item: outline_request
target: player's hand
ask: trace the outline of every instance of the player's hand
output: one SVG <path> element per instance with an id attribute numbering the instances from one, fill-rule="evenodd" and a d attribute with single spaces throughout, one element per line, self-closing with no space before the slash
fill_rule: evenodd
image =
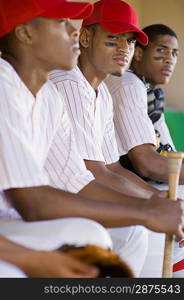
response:
<path id="1" fill-rule="evenodd" d="M 58 278 L 62 277 L 67 278 L 92 278 L 98 276 L 98 268 L 89 266 L 74 258 L 70 257 L 66 254 L 56 251 L 35 251 L 31 253 L 28 258 L 29 260 L 29 265 L 24 265 L 24 272 L 30 277 L 37 277 Z"/>
<path id="2" fill-rule="evenodd" d="M 145 212 L 147 213 L 146 218 L 146 222 L 145 226 L 149 228 L 151 230 L 158 232 L 163 232 L 169 234 L 175 235 L 177 240 L 181 241 L 184 237 L 184 200 L 178 199 L 174 201 L 169 199 L 168 198 L 168 193 L 164 191 L 165 192 L 161 191 L 161 192 L 154 193 L 150 199 L 146 202 Z"/>

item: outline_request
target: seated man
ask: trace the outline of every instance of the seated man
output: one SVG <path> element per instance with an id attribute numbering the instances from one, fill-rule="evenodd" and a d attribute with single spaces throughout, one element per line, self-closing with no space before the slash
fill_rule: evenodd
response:
<path id="1" fill-rule="evenodd" d="M 0 61 L 0 88 L 2 99 L 0 106 L 1 115 L 0 122 L 0 198 L 0 233 L 11 240 L 22 245 L 38 250 L 39 252 L 28 251 L 34 263 L 42 250 L 52 251 L 63 244 L 72 244 L 82 246 L 86 244 L 92 244 L 107 248 L 112 248 L 112 243 L 108 233 L 99 223 L 83 218 L 63 218 L 62 203 L 50 217 L 44 211 L 44 207 L 49 210 L 46 203 L 48 199 L 57 202 L 61 199 L 66 201 L 67 197 L 76 200 L 75 195 L 46 186 L 49 182 L 42 167 L 45 157 L 44 152 L 38 150 L 45 148 L 46 154 L 53 137 L 52 131 L 54 123 L 50 115 L 49 120 L 50 105 L 61 105 L 57 101 L 57 94 L 51 101 L 54 90 L 48 93 L 48 84 L 43 85 L 47 80 L 47 69 L 51 69 L 56 66 L 66 68 L 72 68 L 77 61 L 78 53 L 78 32 L 70 25 L 65 17 L 82 18 L 89 15 L 93 8 L 92 4 L 70 3 L 63 1 L 36 1 L 28 0 L 23 2 L 14 0 L 10 3 L 3 0 L 0 4 L 0 47 L 2 54 Z M 16 264 L 19 267 L 21 263 L 24 271 L 31 266 L 25 263 L 25 268 L 18 254 L 14 257 L 8 254 L 16 248 L 23 256 L 24 248 L 15 245 L 1 238 L 1 253 L 0 258 Z M 7 202 L 7 195 L 9 190 L 9 199 L 12 200 L 11 193 L 16 187 L 19 192 L 25 189 L 25 199 L 29 198 L 27 187 L 32 188 L 30 192 L 31 200 L 30 204 L 22 200 L 23 195 L 18 196 L 14 201 L 13 206 L 17 208 L 23 218 L 28 220 L 54 219 L 49 221 L 35 222 L 24 222 L 15 210 L 6 208 L 12 204 Z M 81 163 L 78 169 L 78 182 L 73 182 L 77 187 L 82 183 L 88 183 L 93 177 Z M 70 258 L 68 261 L 68 269 L 64 269 L 59 273 L 64 276 L 75 276 L 74 271 L 70 266 Z M 39 266 L 32 273 L 28 272 L 30 276 L 38 274 L 45 276 L 51 274 L 52 266 L 48 266 L 48 273 L 39 271 Z M 64 260 L 65 256 L 49 253 L 48 256 L 53 256 L 58 262 Z M 50 51 L 47 46 L 51 41 L 56 45 L 54 52 Z M 63 59 L 55 59 L 56 48 L 63 55 Z M 58 269 L 53 264 L 53 275 L 59 275 Z M 39 203 L 43 216 L 39 215 L 36 208 Z M 46 260 L 47 254 L 42 254 L 39 259 Z M 45 53 L 39 47 L 45 42 Z M 46 193 L 42 196 L 38 189 L 43 189 Z M 53 117 L 59 120 L 60 114 Z M 67 217 L 75 214 L 68 212 Z M 75 261 L 71 260 L 71 263 L 75 265 Z M 48 57 L 50 52 L 52 60 Z M 4 253 L 5 247 L 8 252 Z M 18 205 L 19 200 L 22 204 Z M 26 250 L 24 255 L 28 254 Z M 81 273 L 83 268 L 81 264 Z"/>
<path id="2" fill-rule="evenodd" d="M 149 41 L 148 46 L 143 46 L 139 43 L 136 44 L 134 56 L 129 70 L 121 77 L 111 76 L 105 80 L 112 97 L 114 109 L 114 120 L 118 149 L 121 154 L 120 161 L 122 165 L 144 177 L 161 182 L 168 182 L 168 158 L 159 154 L 160 149 L 169 149 L 163 146 L 170 145 L 170 149 L 174 147 L 173 143 L 166 125 L 163 112 L 165 101 L 163 93 L 159 86 L 168 83 L 171 77 L 177 62 L 178 51 L 178 41 L 176 33 L 172 29 L 165 25 L 161 24 L 155 24 L 144 28 L 143 31 L 147 34 Z M 184 269 L 183 262 L 183 255 L 181 249 L 178 249 L 177 243 L 174 261 L 178 264 L 173 266 L 175 271 Z M 156 143 L 155 130 L 160 134 L 161 147 Z M 181 170 L 180 183 L 184 183 L 184 164 Z M 181 254 L 176 254 L 177 250 Z"/>
<path id="3" fill-rule="evenodd" d="M 106 83 L 113 99 L 114 109 L 114 121 L 118 146 L 119 150 L 121 154 L 128 154 L 128 161 L 127 156 L 123 156 L 119 159 L 122 164 L 142 176 L 148 178 L 158 181 L 164 182 L 168 182 L 168 162 L 166 157 L 157 153 L 163 150 L 175 149 L 165 121 L 163 112 L 165 101 L 163 91 L 158 86 L 168 83 L 174 71 L 175 66 L 177 62 L 178 51 L 178 41 L 176 33 L 168 27 L 162 24 L 155 24 L 142 29 L 148 35 L 149 43 L 147 46 L 143 46 L 139 43 L 136 44 L 135 53 L 129 70 L 121 77 L 110 76 L 106 81 Z M 156 143 L 155 133 L 154 128 L 160 136 L 161 145 Z M 184 184 L 184 166 L 182 166 L 180 182 Z"/>
<path id="4" fill-rule="evenodd" d="M 87 277 L 96 277 L 98 274 L 98 269 L 94 267 L 91 267 L 71 257 L 66 254 L 56 251 L 37 251 L 30 248 L 23 247 L 19 244 L 13 242 L 0 235 L 0 278 L 15 277 L 43 277 L 52 278 L 69 277 L 74 278 Z"/>
<path id="5" fill-rule="evenodd" d="M 29 232 L 41 226 L 43 232 L 50 228 L 50 236 L 55 237 L 54 224 L 51 228 L 51 219 L 60 219 L 61 225 L 65 222 L 65 230 L 61 230 L 61 237 L 70 225 L 67 236 L 70 241 L 94 243 L 100 243 L 108 240 L 107 247 L 110 239 L 106 231 L 102 226 L 108 227 L 113 241 L 113 248 L 132 268 L 136 276 L 138 277 L 142 267 L 147 253 L 147 231 L 144 227 L 159 232 L 174 234 L 180 239 L 184 236 L 183 227 L 183 219 L 178 217 L 183 215 L 184 207 L 184 202 L 179 199 L 175 202 L 162 197 L 159 193 L 153 194 L 154 189 L 143 190 L 144 198 L 135 197 L 135 186 L 134 190 L 134 196 L 121 193 L 97 182 L 90 171 L 86 169 L 84 162 L 78 152 L 62 98 L 52 82 L 47 82 L 49 72 L 55 69 L 71 70 L 76 64 L 79 53 L 78 32 L 65 17 L 80 18 L 85 18 L 89 13 L 90 6 L 86 3 L 81 4 L 63 1 L 45 0 L 40 1 L 27 0 L 25 4 L 18 0 L 9 2 L 2 0 L 0 10 L 0 48 L 2 55 L 0 62 L 0 88 L 1 94 L 0 111 L 1 115 L 0 124 L 1 161 L 0 166 L 0 184 L 2 197 L 13 206 L 26 221 L 37 221 L 50 220 L 43 223 L 37 222 L 36 226 L 32 229 L 32 222 L 22 227 L 26 234 L 29 226 Z M 81 224 L 82 229 L 76 234 L 75 220 L 72 224 L 68 217 L 89 218 L 103 224 L 101 225 L 89 220 L 84 220 Z M 14 226 L 0 226 L 1 233 L 8 237 L 12 236 L 19 223 Z M 124 36 L 131 48 L 135 41 L 134 34 L 130 33 Z M 92 226 L 94 229 L 93 234 L 89 233 Z M 120 64 L 117 56 L 115 64 Z M 62 240 L 63 245 L 69 240 Z M 12 16 L 10 12 L 17 10 Z M 79 8 L 83 9 L 80 13 Z M 71 234 L 71 226 L 73 230 Z"/>
<path id="6" fill-rule="evenodd" d="M 93 15 L 83 21 L 80 36 L 80 44 L 81 54 L 79 57 L 78 67 L 70 71 L 55 70 L 50 74 L 50 78 L 55 84 L 62 98 L 64 96 L 66 107 L 72 123 L 79 151 L 86 164 L 87 168 L 92 171 L 97 181 L 113 189 L 122 193 L 127 193 L 127 200 L 132 195 L 139 197 L 151 188 L 137 177 L 123 169 L 118 162 L 119 156 L 114 135 L 113 118 L 112 101 L 107 89 L 102 81 L 111 73 L 120 76 L 127 66 L 134 52 L 134 46 L 136 39 L 141 43 L 145 45 L 147 41 L 146 35 L 138 28 L 136 12 L 127 3 L 117 0 L 103 0 L 95 3 Z M 114 248 L 119 247 L 118 239 L 122 236 L 122 231 L 114 230 L 114 228 L 110 230 L 111 235 L 117 242 Z M 89 186 L 84 189 L 83 194 L 87 195 L 90 194 Z M 134 204 L 135 198 L 127 202 L 127 207 Z M 55 151 L 55 157 L 61 144 L 57 143 Z M 141 200 L 136 208 L 141 210 Z M 91 194 L 95 195 L 96 190 L 93 187 Z M 135 254 L 136 263 L 139 256 Z M 75 167 L 75 161 L 73 161 L 73 167 Z"/>

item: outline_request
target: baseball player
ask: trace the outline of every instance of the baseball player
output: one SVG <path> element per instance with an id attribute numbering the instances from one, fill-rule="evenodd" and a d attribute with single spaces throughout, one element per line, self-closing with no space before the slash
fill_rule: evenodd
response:
<path id="1" fill-rule="evenodd" d="M 81 18 L 87 16 L 92 12 L 93 6 L 87 3 L 71 3 L 61 0 L 37 0 L 13 1 L 9 2 L 2 0 L 0 4 L 0 46 L 2 54 L 0 61 L 0 80 L 1 100 L 0 109 L 1 113 L 0 124 L 0 171 L 1 175 L 0 184 L 1 193 L 0 206 L 0 233 L 15 242 L 38 251 L 31 252 L 1 238 L 0 259 L 18 266 L 28 275 L 75 277 L 81 277 L 84 269 L 84 276 L 93 276 L 90 270 L 86 269 L 86 275 L 84 266 L 76 261 L 76 271 L 75 267 L 75 261 L 64 255 L 59 256 L 48 252 L 48 257 L 55 259 L 55 263 L 51 265 L 41 265 L 47 258 L 47 254 L 41 254 L 42 250 L 52 251 L 65 243 L 69 244 L 82 245 L 89 243 L 100 245 L 105 248 L 111 248 L 112 242 L 107 232 L 99 223 L 83 218 L 63 218 L 62 208 L 59 214 L 53 214 L 48 218 L 47 214 L 39 215 L 36 207 L 41 200 L 42 204 L 41 212 L 44 208 L 49 209 L 46 204 L 48 197 L 56 202 L 61 198 L 66 200 L 64 192 L 48 186 L 49 182 L 44 170 L 43 165 L 52 140 L 56 125 L 64 114 L 57 98 L 57 93 L 54 88 L 49 89 L 46 83 L 47 79 L 47 72 L 54 67 L 72 68 L 77 61 L 78 53 L 78 32 L 70 24 L 66 17 Z M 79 164 L 77 173 L 78 181 L 73 180 L 74 189 L 78 184 L 89 182 L 92 176 L 85 168 L 83 164 Z M 10 265 L 1 262 L 1 276 L 7 276 L 7 271 L 12 278 L 18 270 Z M 18 194 L 11 197 L 11 191 L 25 193 L 25 199 L 30 193 L 31 199 L 31 205 L 23 201 L 24 195 Z M 35 263 L 31 272 L 29 262 L 23 262 L 23 256 L 19 257 L 19 251 L 21 255 L 30 255 L 30 264 Z M 55 59 L 53 54 L 57 50 L 63 54 L 63 59 Z M 41 220 L 38 222 L 24 222 L 20 216 L 28 220 Z M 55 111 L 57 104 L 61 110 L 59 114 L 54 116 Z M 75 195 L 66 193 L 66 197 L 75 199 Z M 63 267 L 59 274 L 58 267 L 62 261 Z M 14 206 L 20 214 L 11 208 L 11 199 Z M 40 264 L 35 262 L 40 254 Z M 17 249 L 16 255 L 10 253 Z M 38 193 L 43 189 L 44 195 Z M 44 219 L 53 219 L 46 221 L 40 221 Z M 46 107 L 42 112 L 42 106 Z M 63 128 L 63 136 L 66 134 Z M 57 48 L 52 50 L 53 45 Z M 54 44 L 49 48 L 50 43 Z"/>
<path id="2" fill-rule="evenodd" d="M 10 3 L 4 0 L 1 4 L 0 48 L 2 55 L 0 66 L 1 102 L 0 106 L 1 116 L 1 175 L 1 195 L 5 198 L 4 206 L 8 203 L 14 207 L 26 221 L 43 221 L 33 228 L 20 222 L 16 226 L 21 223 L 25 233 L 32 232 L 36 227 L 39 237 L 45 232 L 46 236 L 53 237 L 52 245 L 60 242 L 79 245 L 87 243 L 102 245 L 106 248 L 112 248 L 110 236 L 102 225 L 109 228 L 113 244 L 113 249 L 130 264 L 136 276 L 139 276 L 142 267 L 147 253 L 147 231 L 144 227 L 157 231 L 176 234 L 178 238 L 183 238 L 183 220 L 177 217 L 183 215 L 183 201 L 179 200 L 173 202 L 149 190 L 144 192 L 145 198 L 139 198 L 118 192 L 97 182 L 90 171 L 86 167 L 78 151 L 63 100 L 52 82 L 47 82 L 48 72 L 54 69 L 63 69 L 70 70 L 75 66 L 80 52 L 78 42 L 78 32 L 65 17 L 69 14 L 70 18 L 86 18 L 91 11 L 91 5 L 73 3 L 60 0 L 51 1 L 41 0 L 27 0 L 26 4 L 16 0 Z M 12 233 L 12 227 L 1 223 L 0 229 L 4 231 L 8 238 Z M 125 39 L 133 47 L 135 39 L 134 34 L 125 34 Z M 115 60 L 117 65 L 122 64 L 120 57 L 116 54 Z M 42 222 L 49 219 L 59 219 L 60 228 L 56 226 L 57 220 Z M 113 42 L 108 39 L 107 46 L 110 50 Z M 71 222 L 68 218 L 79 217 Z M 87 220 L 81 218 L 89 218 L 96 221 Z M 59 241 L 57 233 L 61 231 Z M 147 37 L 138 30 L 141 36 Z M 170 222 L 171 215 L 174 220 Z"/>
<path id="3" fill-rule="evenodd" d="M 147 36 L 138 28 L 136 12 L 127 3 L 117 0 L 103 0 L 95 3 L 93 14 L 83 22 L 80 34 L 80 44 L 81 54 L 79 58 L 78 66 L 71 71 L 67 71 L 55 70 L 50 73 L 50 78 L 54 83 L 60 93 L 61 97 L 64 97 L 66 107 L 71 121 L 79 152 L 84 160 L 88 169 L 92 171 L 97 181 L 122 193 L 133 194 L 138 197 L 143 196 L 145 192 L 149 190 L 149 186 L 122 168 L 118 162 L 119 158 L 116 141 L 114 134 L 112 99 L 103 81 L 110 73 L 120 76 L 128 66 L 134 52 L 134 44 L 137 39 L 141 44 L 146 45 L 147 41 Z M 122 231 L 111 229 L 110 232 L 112 238 L 118 241 L 120 236 L 122 236 Z M 86 195 L 91 192 L 95 196 L 96 189 L 89 190 L 89 186 L 82 192 Z M 139 260 L 139 256 L 137 251 L 136 264 Z M 117 243 L 114 243 L 114 249 L 116 250 Z M 56 157 L 58 152 L 55 152 Z M 58 143 L 57 151 L 59 147 Z"/>
<path id="4" fill-rule="evenodd" d="M 136 44 L 134 56 L 129 70 L 124 73 L 122 77 L 110 76 L 105 81 L 112 96 L 114 109 L 114 120 L 116 136 L 121 164 L 142 176 L 160 182 L 168 182 L 168 158 L 158 153 L 163 150 L 170 150 L 175 149 L 164 118 L 164 110 L 165 100 L 160 85 L 167 84 L 171 78 L 175 68 L 179 51 L 178 40 L 176 33 L 170 28 L 163 24 L 154 24 L 144 28 L 143 31 L 147 34 L 149 41 L 148 46 L 143 46 L 139 43 Z M 173 276 L 177 277 L 184 276 L 184 271 L 183 249 L 181 249 L 183 242 L 179 244 L 175 242 Z M 184 183 L 184 166 L 182 166 L 180 178 L 180 183 Z M 159 133 L 160 139 L 160 143 L 157 145 L 155 130 Z"/>
<path id="5" fill-rule="evenodd" d="M 163 110 L 164 110 L 165 101 L 163 93 L 159 86 L 168 83 L 174 71 L 177 61 L 179 50 L 177 35 L 172 29 L 165 25 L 161 24 L 153 24 L 142 29 L 149 36 L 149 44 L 145 47 L 137 43 L 134 56 L 129 70 L 123 76 L 118 78 L 114 76 L 107 78 L 106 83 L 113 99 L 114 111 L 114 121 L 118 148 L 119 152 L 122 156 L 120 160 L 122 164 L 127 163 L 123 155 L 128 154 L 128 157 L 131 162 L 136 173 L 144 177 L 163 182 L 168 182 L 167 158 L 159 154 L 160 150 L 175 149 L 165 121 Z M 182 166 L 180 181 L 182 184 L 184 181 L 184 166 Z M 157 144 L 155 130 L 159 133 L 161 145 Z"/>

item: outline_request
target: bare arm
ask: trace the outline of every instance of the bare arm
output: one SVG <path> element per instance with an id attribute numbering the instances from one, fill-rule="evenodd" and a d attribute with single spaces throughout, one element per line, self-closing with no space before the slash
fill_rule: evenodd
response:
<path id="1" fill-rule="evenodd" d="M 15 265 L 21 269 L 29 277 L 46 277 L 51 278 L 58 277 L 79 277 L 95 277 L 98 273 L 97 268 L 92 268 L 67 255 L 60 252 L 54 251 L 36 251 L 22 246 L 10 241 L 4 237 L 0 235 L 0 260 L 3 260 Z"/>
<path id="2" fill-rule="evenodd" d="M 121 194 L 98 183 L 92 181 L 82 190 L 77 194 L 67 192 L 47 186 L 14 189 L 10 189 L 4 192 L 14 207 L 16 208 L 24 219 L 29 221 L 61 218 L 68 217 L 86 217 L 97 221 L 107 227 L 126 226 L 142 223 L 145 217 L 144 209 L 141 210 L 140 207 L 143 207 L 146 200 L 133 197 L 129 197 Z"/>
<path id="3" fill-rule="evenodd" d="M 86 166 L 93 174 L 94 175 L 96 180 L 102 184 L 103 184 L 119 192 L 129 196 L 135 197 L 146 198 L 150 198 L 153 193 L 157 191 L 156 189 L 152 187 L 145 183 L 142 179 L 130 172 L 123 168 L 118 162 L 107 166 L 103 163 L 105 162 L 96 161 L 85 160 Z"/>
<path id="4" fill-rule="evenodd" d="M 137 172 L 142 176 L 147 177 L 153 180 L 160 181 L 167 183 L 168 181 L 168 160 L 166 156 L 161 155 L 156 151 L 156 147 L 154 145 L 148 144 L 145 144 L 135 147 L 129 151 L 128 156 Z M 180 184 L 184 184 L 184 165 L 182 165 L 181 173 L 180 178 Z"/>
<path id="5" fill-rule="evenodd" d="M 159 191 L 155 188 L 154 188 L 138 176 L 134 173 L 128 170 L 121 166 L 119 162 L 117 162 L 110 165 L 107 165 L 108 168 L 114 172 L 122 176 L 130 182 L 132 187 L 132 183 L 137 189 L 137 186 L 142 189 L 149 191 L 153 193 Z"/>
<path id="6" fill-rule="evenodd" d="M 93 181 L 78 194 L 67 193 L 48 186 L 28 188 L 11 189 L 4 192 L 6 194 L 13 205 L 21 214 L 26 220 L 38 220 L 53 219 L 65 217 L 84 217 L 92 219 L 100 223 L 106 227 L 114 227 L 136 225 L 142 225 L 154 231 L 161 232 L 165 232 L 171 234 L 175 234 L 181 240 L 184 236 L 183 230 L 184 226 L 184 200 L 179 200 L 173 201 L 166 198 L 161 198 L 159 194 L 155 194 L 149 199 L 144 199 L 123 195 L 110 189 Z M 93 195 L 93 199 L 89 198 Z"/>

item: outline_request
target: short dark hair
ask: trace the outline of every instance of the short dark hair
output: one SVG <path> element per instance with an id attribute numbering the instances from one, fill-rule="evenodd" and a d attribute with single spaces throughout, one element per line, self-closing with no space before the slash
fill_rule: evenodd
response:
<path id="1" fill-rule="evenodd" d="M 175 32 L 169 27 L 163 24 L 153 24 L 148 26 L 147 26 L 142 29 L 143 32 L 147 34 L 149 41 L 149 42 L 153 42 L 158 35 L 169 35 L 175 37 L 177 40 L 178 38 Z M 138 46 L 144 48 L 146 48 L 146 46 L 144 46 L 140 45 L 137 41 L 136 46 Z M 149 46 L 149 43 L 148 44 Z"/>
<path id="2" fill-rule="evenodd" d="M 9 33 L 11 34 L 8 34 L 0 38 L 0 51 L 3 52 L 7 50 L 9 48 L 10 44 L 11 36 L 13 34 Z"/>

